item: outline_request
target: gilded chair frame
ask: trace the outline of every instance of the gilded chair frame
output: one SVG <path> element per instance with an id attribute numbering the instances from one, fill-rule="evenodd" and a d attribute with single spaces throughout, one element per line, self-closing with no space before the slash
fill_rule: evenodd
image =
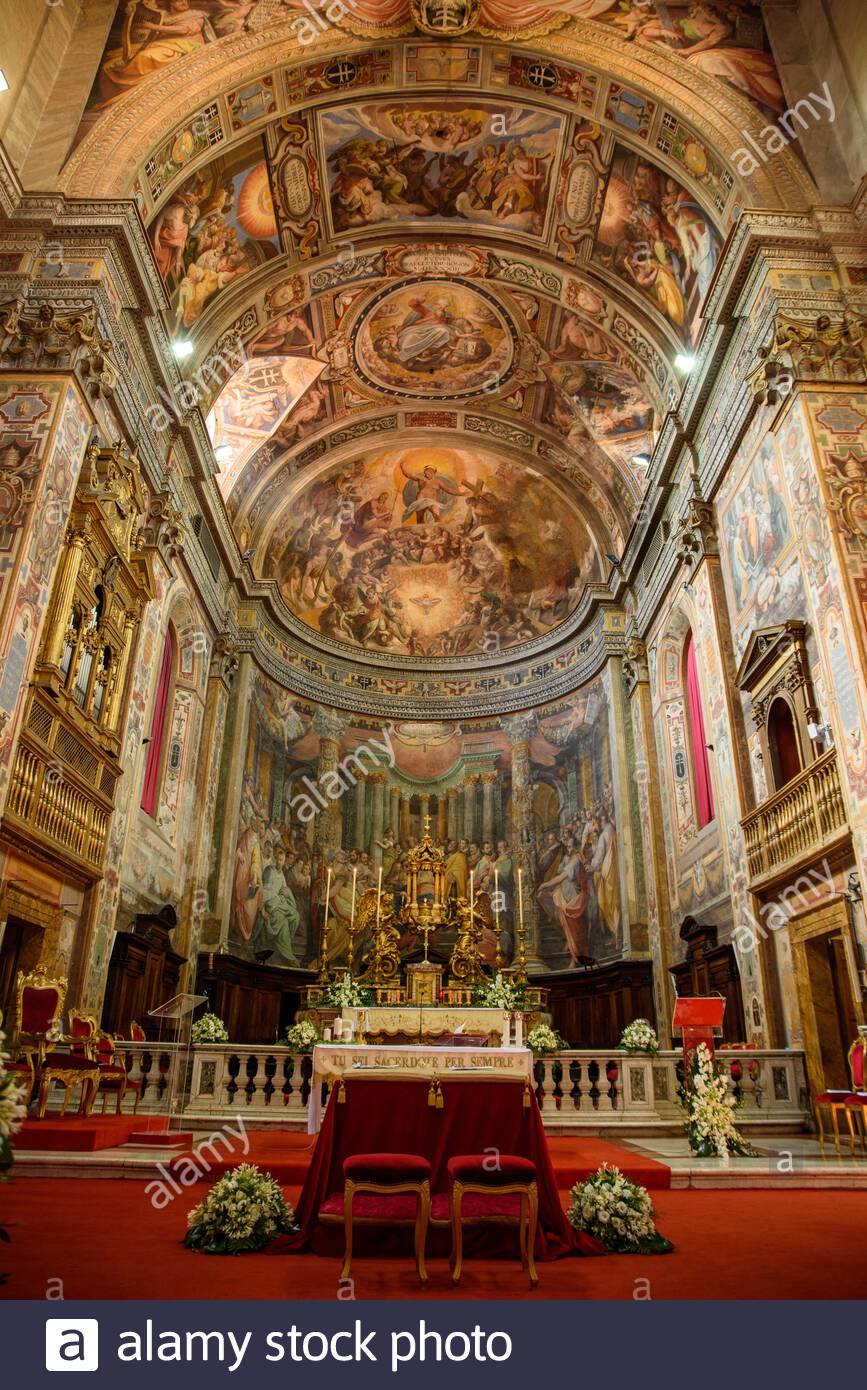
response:
<path id="1" fill-rule="evenodd" d="M 87 1116 L 91 1113 L 95 1099 L 98 1068 L 65 1067 L 59 1063 L 46 1066 L 47 1053 L 55 1040 L 52 1036 L 63 1016 L 63 1009 L 68 989 L 68 980 L 64 977 L 48 977 L 45 965 L 37 965 L 31 972 L 19 971 L 16 980 L 16 1030 L 13 1043 L 14 1055 L 23 1056 L 28 1060 L 39 1086 L 37 1111 L 39 1118 L 44 1118 L 51 1085 L 56 1081 L 64 1086 L 64 1100 L 60 1115 L 66 1115 L 70 1091 L 80 1085 L 82 1090 L 78 1109 Z M 40 990 L 54 990 L 57 997 L 55 1009 L 44 1034 L 31 1034 L 23 1032 L 24 1010 L 24 993 L 29 988 Z M 56 1041 L 70 1041 L 58 1031 Z"/>
<path id="2" fill-rule="evenodd" d="M 867 1096 L 867 1035 L 859 1034 L 848 1049 L 847 1058 L 852 1086 L 852 1093 Z M 850 1099 L 845 1102 L 845 1108 L 854 1154 L 854 1129 L 860 1129 L 860 1139 L 862 1150 L 867 1155 L 867 1099 L 863 1101 Z M 862 1068 L 862 1088 L 860 1092 L 856 1086 L 854 1061 L 857 1050 L 863 1051 Z M 857 1118 L 853 1126 L 853 1116 Z"/>
<path id="3" fill-rule="evenodd" d="M 414 1194 L 417 1198 L 416 1217 L 410 1222 L 405 1219 L 391 1220 L 390 1225 L 414 1225 L 414 1252 L 420 1283 L 425 1284 L 428 1279 L 425 1263 L 425 1247 L 430 1220 L 431 1200 L 430 1181 L 426 1178 L 420 1182 L 405 1181 L 386 1184 L 346 1179 L 344 1185 L 343 1221 L 345 1233 L 345 1245 L 344 1260 L 340 1278 L 348 1279 L 353 1253 L 353 1225 L 383 1225 L 382 1218 L 366 1217 L 354 1217 L 353 1208 L 354 1196 L 359 1193 L 387 1196 Z M 324 1221 L 338 1222 L 341 1218 L 326 1214 L 319 1218 Z"/>
<path id="4" fill-rule="evenodd" d="M 134 1105 L 133 1114 L 137 1113 L 140 1094 L 138 1085 L 133 1086 L 130 1082 L 125 1063 L 118 1059 L 114 1036 L 101 1029 L 96 1029 L 93 1041 L 93 1056 L 98 1066 L 100 1061 L 100 1052 L 98 1046 L 100 1040 L 108 1041 L 110 1046 L 109 1063 L 123 1070 L 122 1084 L 116 1088 L 104 1086 L 105 1077 L 100 1073 L 97 1084 L 96 1095 L 102 1094 L 102 1105 L 100 1113 L 104 1115 L 107 1109 L 107 1102 L 110 1094 L 116 1094 L 116 1114 L 122 1114 L 122 1103 L 128 1090 L 131 1090 L 134 1096 Z"/>
<path id="5" fill-rule="evenodd" d="M 535 1288 L 539 1282 L 535 1264 L 535 1241 L 538 1224 L 538 1186 L 535 1178 L 530 1181 L 499 1185 L 469 1182 L 453 1179 L 450 1185 L 449 1200 L 452 1235 L 451 1265 L 453 1283 L 457 1284 L 461 1278 L 463 1255 L 463 1225 L 516 1225 L 513 1217 L 498 1215 L 462 1218 L 462 1201 L 465 1193 L 502 1196 L 518 1195 L 521 1200 L 518 1222 L 519 1246 L 522 1267 L 528 1270 L 531 1288 Z"/>
<path id="6" fill-rule="evenodd" d="M 69 1023 L 69 1035 L 65 1040 L 75 1045 L 83 1045 L 86 1055 L 92 1058 L 95 1041 L 99 1035 L 99 1025 L 94 1014 L 70 1008 L 67 1015 Z M 91 1031 L 87 1036 L 77 1037 L 73 1036 L 72 1028 L 73 1020 L 91 1024 Z"/>

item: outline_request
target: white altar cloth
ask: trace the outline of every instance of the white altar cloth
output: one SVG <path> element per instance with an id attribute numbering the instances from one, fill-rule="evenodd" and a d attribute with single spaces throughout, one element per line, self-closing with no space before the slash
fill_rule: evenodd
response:
<path id="1" fill-rule="evenodd" d="M 310 1095 L 308 1103 L 308 1134 L 318 1133 L 321 1126 L 321 1085 L 349 1076 L 376 1076 L 426 1079 L 433 1076 L 448 1077 L 450 1073 L 455 1075 L 499 1078 L 520 1077 L 533 1081 L 533 1054 L 527 1048 L 429 1047 L 414 1045 L 391 1046 L 324 1043 L 314 1047 Z"/>

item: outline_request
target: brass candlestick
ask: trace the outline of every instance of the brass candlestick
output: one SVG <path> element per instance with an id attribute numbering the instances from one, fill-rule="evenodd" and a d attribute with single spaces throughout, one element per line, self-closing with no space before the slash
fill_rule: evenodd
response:
<path id="1" fill-rule="evenodd" d="M 495 968 L 498 972 L 506 965 L 506 959 L 502 947 L 502 939 L 500 919 L 499 873 L 495 866 L 494 873 L 494 889 L 495 933 L 496 945 Z"/>
<path id="2" fill-rule="evenodd" d="M 519 868 L 518 877 L 519 920 L 518 931 L 518 968 L 514 978 L 516 984 L 526 986 L 529 982 L 526 970 L 526 948 L 523 905 L 523 868 Z"/>
<path id="3" fill-rule="evenodd" d="M 324 914 L 321 932 L 319 982 L 325 986 L 331 981 L 328 969 L 328 917 L 330 902 L 330 893 L 332 873 L 331 866 L 327 872 L 326 894 Z"/>

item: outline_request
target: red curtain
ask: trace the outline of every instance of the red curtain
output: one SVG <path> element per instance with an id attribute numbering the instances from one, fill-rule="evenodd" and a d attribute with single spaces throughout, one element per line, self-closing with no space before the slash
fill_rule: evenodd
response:
<path id="1" fill-rule="evenodd" d="M 686 650 L 686 669 L 693 765 L 696 791 L 698 824 L 700 829 L 714 819 L 714 807 L 703 714 L 693 636 L 689 634 Z"/>
<path id="2" fill-rule="evenodd" d="M 165 738 L 169 698 L 172 680 L 173 658 L 173 644 L 171 631 L 167 631 L 164 645 L 154 705 L 141 801 L 141 807 L 147 814 L 154 816 L 156 809 L 162 753 Z"/>

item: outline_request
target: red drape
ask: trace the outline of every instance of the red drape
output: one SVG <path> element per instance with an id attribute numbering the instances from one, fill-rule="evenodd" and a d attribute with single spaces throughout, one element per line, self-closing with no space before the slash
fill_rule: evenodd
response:
<path id="1" fill-rule="evenodd" d="M 171 633 L 167 632 L 163 651 L 154 705 L 141 800 L 141 808 L 151 816 L 155 815 L 162 755 L 165 738 L 173 662 L 173 647 Z"/>
<path id="2" fill-rule="evenodd" d="M 697 802 L 697 813 L 699 829 L 714 819 L 713 798 L 700 689 L 698 679 L 694 640 L 691 632 L 687 641 L 686 659 L 687 691 L 689 701 L 692 754 Z"/>
<path id="3" fill-rule="evenodd" d="M 350 1077 L 345 1080 L 345 1102 L 332 1095 L 296 1211 L 300 1229 L 296 1236 L 278 1238 L 269 1248 L 270 1253 L 287 1253 L 312 1248 L 318 1253 L 339 1253 L 343 1244 L 343 1228 L 323 1227 L 317 1220 L 320 1208 L 329 1197 L 343 1193 L 343 1159 L 354 1153 L 416 1153 L 432 1162 L 432 1194 L 447 1193 L 447 1162 L 451 1156 L 498 1151 L 531 1159 L 536 1166 L 539 1195 L 539 1223 L 536 1246 L 537 1259 L 548 1260 L 575 1253 L 599 1254 L 602 1248 L 591 1238 L 576 1233 L 566 1219 L 560 1202 L 541 1117 L 534 1095 L 525 1107 L 523 1081 L 468 1079 L 441 1080 L 444 1104 L 440 1110 L 428 1104 L 428 1080 Z M 467 1253 L 480 1253 L 478 1235 L 485 1235 L 484 1254 L 515 1254 L 515 1234 L 507 1228 L 493 1227 L 468 1235 Z M 378 1228 L 359 1229 L 359 1255 L 367 1235 L 370 1250 L 379 1254 L 392 1249 L 391 1233 Z M 448 1253 L 450 1233 L 432 1231 L 428 1242 L 431 1253 Z"/>

